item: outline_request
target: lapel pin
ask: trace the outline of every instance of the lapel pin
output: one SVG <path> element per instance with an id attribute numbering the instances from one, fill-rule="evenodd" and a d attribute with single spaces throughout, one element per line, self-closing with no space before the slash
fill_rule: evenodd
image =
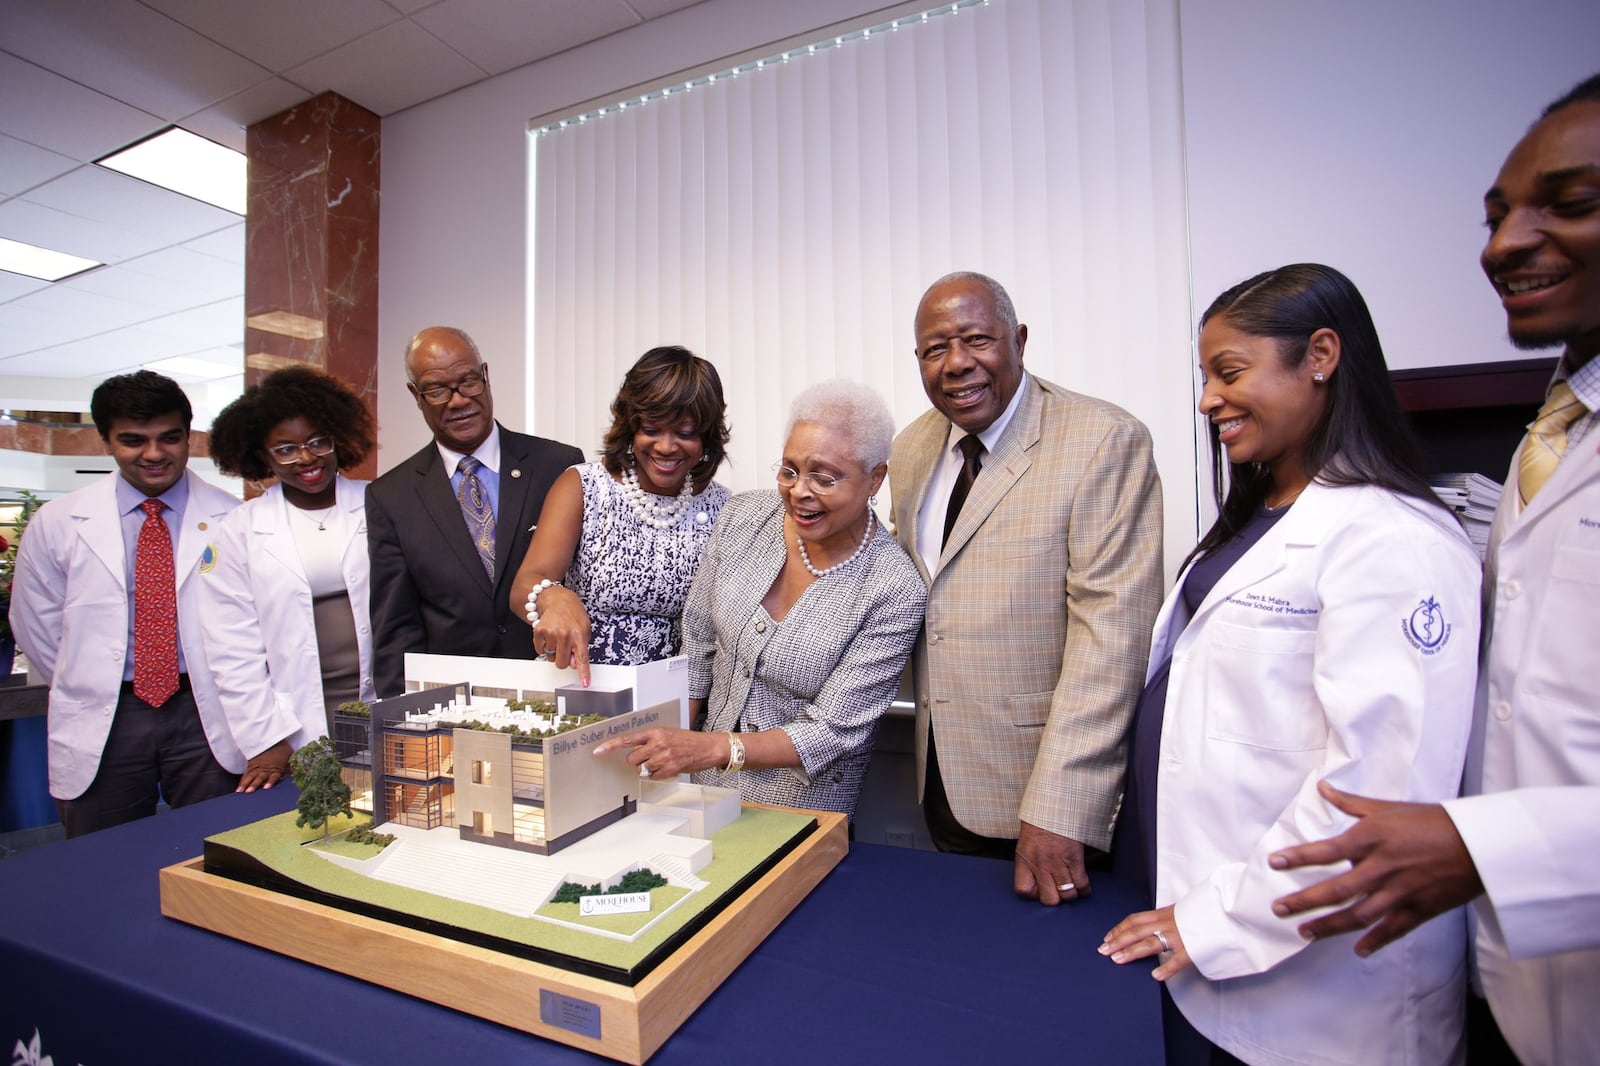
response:
<path id="1" fill-rule="evenodd" d="M 198 524 L 198 529 L 201 531 L 206 531 L 208 528 L 208 523 L 203 521 Z"/>
<path id="2" fill-rule="evenodd" d="M 520 469 L 515 468 L 511 470 L 510 475 L 513 479 L 519 479 L 522 475 Z"/>

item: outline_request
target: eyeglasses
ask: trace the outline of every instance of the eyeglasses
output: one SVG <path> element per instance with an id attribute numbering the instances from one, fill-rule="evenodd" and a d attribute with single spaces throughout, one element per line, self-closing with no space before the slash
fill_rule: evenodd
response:
<path id="1" fill-rule="evenodd" d="M 487 366 L 479 373 L 469 374 L 454 384 L 439 384 L 423 388 L 413 385 L 424 401 L 433 406 L 441 406 L 450 402 L 453 394 L 458 393 L 465 397 L 475 397 L 482 394 L 485 388 Z"/>
<path id="2" fill-rule="evenodd" d="M 772 468 L 775 473 L 778 484 L 785 489 L 793 488 L 803 477 L 809 484 L 813 493 L 819 496 L 825 496 L 833 492 L 839 484 L 849 479 L 813 471 L 804 475 L 780 462 L 773 464 Z"/>
<path id="3" fill-rule="evenodd" d="M 266 449 L 267 453 L 279 463 L 289 464 L 301 461 L 302 451 L 313 457 L 324 457 L 335 452 L 336 444 L 332 437 L 324 435 L 311 438 L 303 443 L 287 443 L 273 446 Z"/>

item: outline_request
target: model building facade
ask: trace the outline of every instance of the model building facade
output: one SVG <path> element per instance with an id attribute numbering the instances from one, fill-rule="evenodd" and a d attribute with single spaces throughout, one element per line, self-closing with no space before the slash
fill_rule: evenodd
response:
<path id="1" fill-rule="evenodd" d="M 407 655 L 407 694 L 372 704 L 370 719 L 337 715 L 335 743 L 359 806 L 370 807 L 374 825 L 393 822 L 424 829 L 454 825 L 464 838 L 544 854 L 553 853 L 637 811 L 646 782 L 618 756 L 596 758 L 591 751 L 605 739 L 646 727 L 682 725 L 687 715 L 686 678 L 681 659 L 635 667 L 595 667 L 589 689 L 565 681 L 571 675 L 538 661 Z"/>

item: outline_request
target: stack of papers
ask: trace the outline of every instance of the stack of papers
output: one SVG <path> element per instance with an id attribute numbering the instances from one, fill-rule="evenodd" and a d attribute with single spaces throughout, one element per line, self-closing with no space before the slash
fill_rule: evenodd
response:
<path id="1" fill-rule="evenodd" d="M 1469 537 L 1481 556 L 1486 552 L 1490 526 L 1503 489 L 1499 482 L 1478 473 L 1449 473 L 1434 476 L 1429 483 L 1443 503 L 1457 513 Z"/>

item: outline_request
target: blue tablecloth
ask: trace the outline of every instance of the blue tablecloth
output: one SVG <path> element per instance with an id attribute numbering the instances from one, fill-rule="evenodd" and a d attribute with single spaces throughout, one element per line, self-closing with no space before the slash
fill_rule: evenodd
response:
<path id="1" fill-rule="evenodd" d="M 849 855 L 650 1061 L 654 1064 L 694 1064 L 737 1059 L 768 1064 L 1077 1062 L 1139 1066 L 1161 1062 L 1158 993 L 1146 963 L 1117 968 L 1094 952 L 1105 930 L 1137 905 L 1133 887 L 1096 873 L 1092 898 L 1053 911 L 1011 896 L 1009 863 L 857 844 Z M 605 1061 L 573 1049 L 284 957 L 160 916 L 157 870 L 198 855 L 203 836 L 291 808 L 295 790 L 285 785 L 262 794 L 228 796 L 0 861 L 0 1049 L 33 1042 L 57 1064 L 138 1062 L 291 1063 L 589 1063 Z"/>
<path id="2" fill-rule="evenodd" d="M 0 722 L 0 833 L 52 824 L 59 820 L 54 801 L 49 795 L 46 756 L 46 739 L 47 721 L 44 715 Z"/>

